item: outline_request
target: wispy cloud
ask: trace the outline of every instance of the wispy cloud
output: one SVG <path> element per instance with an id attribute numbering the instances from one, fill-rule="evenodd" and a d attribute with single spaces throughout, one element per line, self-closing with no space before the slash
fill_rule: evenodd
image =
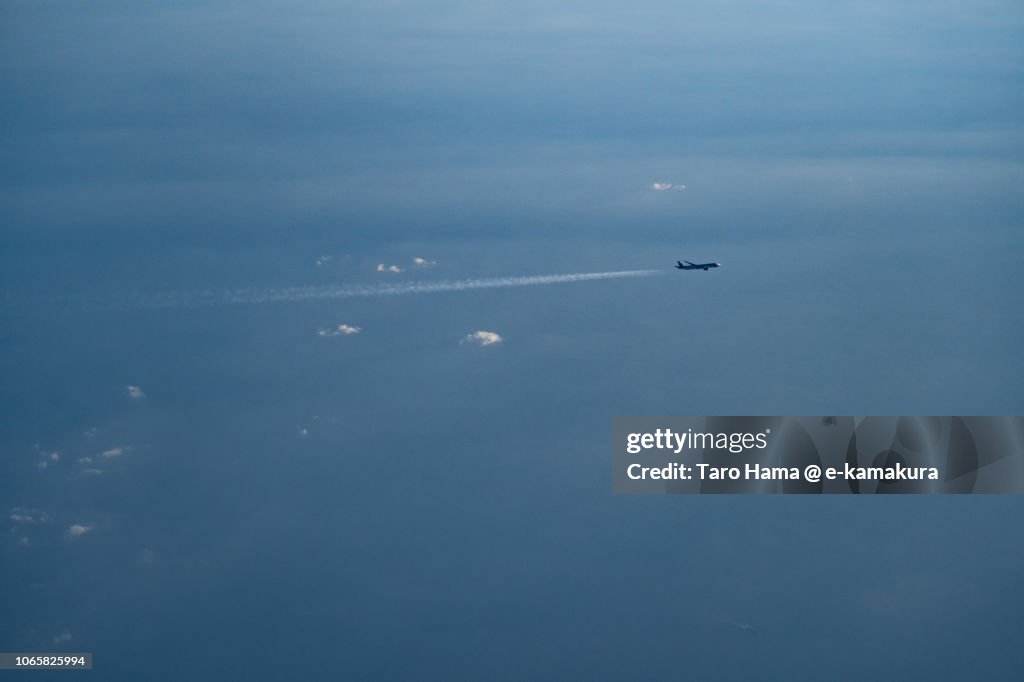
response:
<path id="1" fill-rule="evenodd" d="M 110 459 L 122 456 L 124 454 L 132 448 L 125 446 L 119 446 L 107 450 L 100 453 L 100 456 L 104 458 Z"/>
<path id="2" fill-rule="evenodd" d="M 133 399 L 140 399 L 145 398 L 145 394 L 139 386 L 135 385 L 128 385 L 126 388 L 126 392 L 129 397 Z"/>
<path id="3" fill-rule="evenodd" d="M 59 462 L 61 457 L 59 451 L 50 451 L 43 449 L 40 445 L 36 444 L 34 447 L 36 453 L 40 459 L 37 464 L 38 469 L 45 469 L 52 464 Z"/>
<path id="4" fill-rule="evenodd" d="M 386 265 L 382 263 L 377 265 L 376 270 L 380 272 L 399 273 L 404 271 L 396 265 Z"/>
<path id="5" fill-rule="evenodd" d="M 414 257 L 413 260 L 414 267 L 421 268 L 429 267 L 437 265 L 436 261 L 426 259 L 419 257 Z"/>
<path id="6" fill-rule="evenodd" d="M 19 507 L 15 507 L 10 510 L 9 519 L 16 524 L 29 524 L 42 523 L 48 521 L 48 515 L 44 512 L 31 508 Z"/>
<path id="7" fill-rule="evenodd" d="M 321 329 L 317 332 L 319 336 L 331 337 L 335 336 L 352 335 L 358 334 L 362 331 L 362 327 L 347 325 L 349 324 L 340 324 L 334 329 Z"/>
<path id="8" fill-rule="evenodd" d="M 94 527 L 92 524 L 74 524 L 66 530 L 65 534 L 68 539 L 76 539 L 92 531 Z"/>
<path id="9" fill-rule="evenodd" d="M 315 263 L 317 267 L 321 267 L 333 260 L 333 256 L 329 256 L 325 255 L 326 256 L 321 256 L 316 259 Z"/>
<path id="10" fill-rule="evenodd" d="M 44 452 L 38 452 L 41 458 L 37 465 L 38 469 L 46 469 L 47 467 L 60 461 L 60 454 L 56 450 L 48 453 Z"/>
<path id="11" fill-rule="evenodd" d="M 682 184 L 670 183 L 654 182 L 652 185 L 652 189 L 656 191 L 664 191 L 673 190 L 682 191 L 686 189 L 686 185 Z"/>
<path id="12" fill-rule="evenodd" d="M 461 343 L 470 343 L 477 344 L 481 346 L 488 346 L 497 344 L 502 342 L 503 338 L 498 334 L 494 332 L 479 330 L 468 335 L 462 339 Z"/>
<path id="13" fill-rule="evenodd" d="M 70 632 L 66 629 L 60 633 L 53 638 L 53 644 L 58 645 L 62 644 L 71 640 L 72 636 Z"/>

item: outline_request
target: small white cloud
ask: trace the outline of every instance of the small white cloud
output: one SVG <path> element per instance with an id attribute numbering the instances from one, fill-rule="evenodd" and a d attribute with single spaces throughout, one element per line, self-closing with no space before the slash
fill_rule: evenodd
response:
<path id="1" fill-rule="evenodd" d="M 82 435 L 87 438 L 91 438 L 95 437 L 98 433 L 97 427 L 90 427 L 84 431 Z"/>
<path id="2" fill-rule="evenodd" d="M 379 272 L 383 272 L 398 273 L 402 272 L 402 269 L 395 265 L 388 266 L 382 263 L 377 265 L 376 270 Z"/>
<path id="3" fill-rule="evenodd" d="M 58 645 L 62 644 L 72 639 L 72 634 L 66 629 L 53 638 L 53 644 Z"/>
<path id="4" fill-rule="evenodd" d="M 30 543 L 29 544 L 29 539 L 26 537 L 21 537 L 18 541 L 18 546 L 23 547 L 28 547 Z"/>
<path id="5" fill-rule="evenodd" d="M 328 256 L 324 255 L 326 256 L 321 256 L 316 259 L 315 263 L 317 267 L 321 267 L 333 260 L 333 256 Z"/>
<path id="6" fill-rule="evenodd" d="M 436 261 L 429 260 L 419 257 L 414 257 L 413 262 L 414 266 L 420 268 L 429 267 L 437 265 Z"/>
<path id="7" fill-rule="evenodd" d="M 133 399 L 140 399 L 145 398 L 145 394 L 139 386 L 133 385 L 128 385 L 126 388 L 126 392 L 129 397 Z"/>
<path id="8" fill-rule="evenodd" d="M 347 335 L 354 335 L 361 332 L 362 328 L 357 326 L 353 326 L 346 324 L 340 324 L 334 329 L 322 329 L 317 332 L 319 336 L 329 337 Z"/>
<path id="9" fill-rule="evenodd" d="M 86 456 L 77 459 L 77 463 L 82 464 L 87 464 L 92 462 L 93 461 L 92 457 Z"/>
<path id="10" fill-rule="evenodd" d="M 15 507 L 10 510 L 9 519 L 15 523 L 28 524 L 45 522 L 48 518 L 47 513 L 31 508 Z"/>
<path id="11" fill-rule="evenodd" d="M 475 343 L 484 346 L 488 346 L 500 343 L 504 340 L 499 334 L 492 332 L 479 330 L 468 335 L 462 339 L 461 343 Z"/>
<path id="12" fill-rule="evenodd" d="M 60 453 L 56 451 L 48 451 L 43 450 L 38 444 L 34 446 L 37 454 L 40 458 L 40 460 L 37 464 L 38 469 L 45 469 L 53 463 L 59 462 L 60 458 Z"/>
<path id="13" fill-rule="evenodd" d="M 673 190 L 682 191 L 686 189 L 686 185 L 681 184 L 654 182 L 652 185 L 652 189 L 656 191 L 662 191 Z"/>
<path id="14" fill-rule="evenodd" d="M 92 531 L 94 526 L 91 524 L 74 524 L 67 529 L 66 536 L 70 539 L 78 538 Z"/>
<path id="15" fill-rule="evenodd" d="M 125 447 L 115 447 L 105 451 L 100 454 L 100 456 L 109 459 L 115 458 L 121 456 L 131 448 Z"/>
<path id="16" fill-rule="evenodd" d="M 102 475 L 103 471 L 99 469 L 91 468 L 87 468 L 89 469 L 85 469 L 80 472 L 84 475 L 92 475 L 90 476 L 98 475 Z"/>
<path id="17" fill-rule="evenodd" d="M 307 428 L 304 428 L 300 429 L 298 434 L 300 438 L 306 438 L 309 436 L 309 432 Z"/>

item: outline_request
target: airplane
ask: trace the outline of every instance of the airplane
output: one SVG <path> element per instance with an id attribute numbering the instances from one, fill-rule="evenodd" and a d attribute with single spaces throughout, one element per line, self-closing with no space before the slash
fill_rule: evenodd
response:
<path id="1" fill-rule="evenodd" d="M 695 264 L 688 261 L 677 261 L 676 269 L 687 270 L 702 270 L 706 271 L 712 268 L 716 268 L 720 267 L 720 264 L 716 262 L 705 263 L 701 264 Z"/>

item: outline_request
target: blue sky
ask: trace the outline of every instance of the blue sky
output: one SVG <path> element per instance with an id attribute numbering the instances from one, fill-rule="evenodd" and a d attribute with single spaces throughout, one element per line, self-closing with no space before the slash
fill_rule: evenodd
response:
<path id="1" fill-rule="evenodd" d="M 1022 296 L 1024 12 L 1013 2 L 708 3 L 458 2 L 293 3 L 7 2 L 0 10 L 0 206 L 0 403 L 0 512 L 0 651 L 93 650 L 101 679 L 219 679 L 240 668 L 248 679 L 315 678 L 736 679 L 784 669 L 788 678 L 1012 678 L 1023 662 L 1014 638 L 1024 556 L 1007 522 L 1022 512 L 1018 498 L 896 499 L 613 498 L 608 473 L 610 417 L 628 414 L 1022 414 Z M 677 258 L 721 261 L 720 270 L 518 288 L 264 304 L 126 309 L 116 302 L 222 292 L 670 268 Z M 153 664 L 168 648 L 190 652 L 177 663 Z M 359 333 L 318 334 L 345 324 Z"/>

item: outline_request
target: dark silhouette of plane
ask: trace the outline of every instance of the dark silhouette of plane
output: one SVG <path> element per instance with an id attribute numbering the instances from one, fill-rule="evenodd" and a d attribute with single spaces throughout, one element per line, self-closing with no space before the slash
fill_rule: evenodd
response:
<path id="1" fill-rule="evenodd" d="M 688 261 L 677 261 L 676 269 L 687 270 L 702 270 L 706 271 L 712 268 L 716 268 L 720 267 L 720 264 L 716 262 L 705 263 L 701 264 L 695 264 Z"/>

